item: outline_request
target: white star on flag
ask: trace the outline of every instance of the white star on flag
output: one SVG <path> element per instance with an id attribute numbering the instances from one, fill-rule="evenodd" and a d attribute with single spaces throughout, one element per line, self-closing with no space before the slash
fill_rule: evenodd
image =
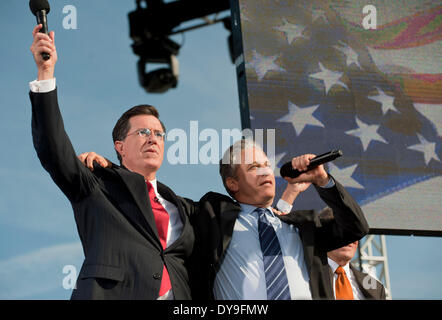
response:
<path id="1" fill-rule="evenodd" d="M 317 19 L 322 18 L 327 22 L 328 20 L 326 16 L 325 11 L 321 9 L 315 9 L 311 11 L 312 17 L 312 21 L 316 21 Z"/>
<path id="2" fill-rule="evenodd" d="M 246 64 L 247 69 L 248 68 L 253 68 L 258 76 L 258 80 L 262 80 L 268 71 L 279 71 L 284 72 L 285 70 L 281 67 L 277 65 L 274 61 L 279 58 L 280 55 L 266 56 L 259 54 L 256 50 L 252 50 L 252 61 Z"/>
<path id="3" fill-rule="evenodd" d="M 394 106 L 393 104 L 394 100 L 394 97 L 386 95 L 383 90 L 378 87 L 375 88 L 378 90 L 378 94 L 375 96 L 368 96 L 367 98 L 378 102 L 381 103 L 382 111 L 384 116 L 389 110 L 391 110 L 400 113 Z"/>
<path id="4" fill-rule="evenodd" d="M 320 72 L 313 74 L 310 75 L 310 77 L 324 81 L 325 89 L 327 94 L 329 90 L 332 86 L 336 84 L 340 85 L 344 87 L 348 90 L 348 87 L 342 82 L 338 80 L 342 77 L 343 72 L 337 72 L 326 69 L 319 61 L 319 66 L 321 70 Z"/>
<path id="5" fill-rule="evenodd" d="M 418 144 L 408 147 L 408 149 L 410 149 L 421 152 L 423 153 L 426 165 L 428 165 L 432 158 L 438 161 L 441 161 L 437 154 L 436 153 L 436 143 L 427 141 L 422 135 L 418 134 L 417 134 L 420 144 Z"/>
<path id="6" fill-rule="evenodd" d="M 305 27 L 289 23 L 284 17 L 283 20 L 284 25 L 277 27 L 273 28 L 282 32 L 285 33 L 288 43 L 291 44 L 295 38 L 297 38 L 301 37 L 305 38 L 305 36 L 301 33 L 304 31 Z"/>
<path id="7" fill-rule="evenodd" d="M 361 67 L 358 61 L 358 56 L 356 52 L 350 47 L 344 43 L 342 42 L 341 41 L 339 46 L 334 46 L 334 48 L 343 53 L 346 57 L 346 62 L 347 66 L 349 66 L 353 63 L 355 63 L 360 69 Z"/>
<path id="8" fill-rule="evenodd" d="M 336 178 L 340 183 L 346 187 L 358 188 L 359 189 L 364 189 L 364 188 L 361 184 L 351 177 L 356 169 L 358 165 L 357 164 L 346 167 L 341 169 L 336 166 L 332 162 L 328 163 L 328 170 L 332 176 Z"/>
<path id="9" fill-rule="evenodd" d="M 324 125 L 317 119 L 312 115 L 320 105 L 315 105 L 307 107 L 301 108 L 289 101 L 288 106 L 289 113 L 276 121 L 281 122 L 287 122 L 292 123 L 295 131 L 295 134 L 300 135 L 306 125 L 310 125 L 324 127 Z"/>
<path id="10" fill-rule="evenodd" d="M 368 147 L 368 146 L 372 140 L 374 140 L 382 142 L 388 144 L 388 142 L 381 136 L 377 133 L 378 129 L 379 129 L 380 125 L 369 125 L 360 120 L 356 117 L 356 122 L 359 128 L 351 130 L 345 132 L 346 134 L 351 135 L 358 137 L 361 141 L 363 147 L 364 153 Z"/>

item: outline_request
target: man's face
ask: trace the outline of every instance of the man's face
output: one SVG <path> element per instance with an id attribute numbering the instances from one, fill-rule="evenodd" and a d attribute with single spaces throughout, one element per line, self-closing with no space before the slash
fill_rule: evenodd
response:
<path id="1" fill-rule="evenodd" d="M 228 178 L 228 186 L 235 194 L 234 196 L 236 200 L 242 203 L 263 207 L 271 205 L 275 195 L 275 178 L 269 161 L 266 155 L 260 148 L 249 147 L 241 151 L 241 164 L 238 164 L 236 168 L 236 178 Z"/>
<path id="2" fill-rule="evenodd" d="M 348 263 L 354 256 L 356 252 L 358 244 L 358 240 L 350 244 L 332 251 L 328 252 L 328 257 L 336 262 L 342 266 Z"/>
<path id="3" fill-rule="evenodd" d="M 164 152 L 164 140 L 155 136 L 153 132 L 163 132 L 163 131 L 160 121 L 155 117 L 151 115 L 137 115 L 129 119 L 130 128 L 126 137 L 123 141 L 119 141 L 115 142 L 115 147 L 122 157 L 122 164 L 131 170 L 143 174 L 146 172 L 156 172 L 162 164 Z M 150 129 L 151 135 L 147 137 L 141 136 L 136 132 L 142 128 Z"/>

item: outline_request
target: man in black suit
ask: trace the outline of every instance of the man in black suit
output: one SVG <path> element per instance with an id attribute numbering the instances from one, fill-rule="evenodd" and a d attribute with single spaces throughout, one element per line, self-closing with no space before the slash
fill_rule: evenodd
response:
<path id="1" fill-rule="evenodd" d="M 359 206 L 342 185 L 327 173 L 322 166 L 306 172 L 310 160 L 315 155 L 309 154 L 294 158 L 292 164 L 294 168 L 305 172 L 295 179 L 288 179 L 291 184 L 297 183 L 312 184 L 334 215 L 334 219 L 323 221 L 311 210 L 294 211 L 285 215 L 274 215 L 271 208 L 275 195 L 275 178 L 265 153 L 252 142 L 243 139 L 229 148 L 220 162 L 220 172 L 225 188 L 232 198 L 212 192 L 207 193 L 198 203 L 199 210 L 191 215 L 191 221 L 195 230 L 197 250 L 193 251 L 197 254 L 195 271 L 201 281 L 191 283 L 195 299 L 278 299 L 334 299 L 327 257 L 327 252 L 343 246 L 360 239 L 368 232 L 368 225 Z M 290 203 L 296 197 L 283 194 L 283 199 Z M 280 269 L 274 271 L 272 261 L 279 261 Z M 280 244 L 270 246 L 270 242 Z M 275 290 L 276 279 L 279 284 Z M 266 231 L 274 229 L 275 233 Z M 248 162 L 244 159 L 254 159 Z"/>
<path id="2" fill-rule="evenodd" d="M 386 295 L 385 288 L 380 282 L 369 275 L 356 269 L 350 262 L 354 257 L 358 244 L 358 240 L 342 247 L 328 252 L 328 260 L 332 277 L 335 299 L 342 300 L 363 300 L 367 299 L 386 300 Z"/>
<path id="3" fill-rule="evenodd" d="M 124 113 L 115 126 L 113 133 L 114 145 L 122 165 L 109 168 L 96 167 L 93 172 L 84 167 L 77 157 L 65 131 L 57 100 L 57 90 L 55 86 L 54 69 L 57 59 L 53 31 L 49 36 L 38 32 L 41 28 L 41 24 L 33 30 L 34 41 L 31 48 L 38 70 L 38 79 L 30 83 L 32 108 L 32 130 L 34 145 L 42 165 L 49 173 L 54 181 L 71 202 L 85 258 L 71 299 L 190 299 L 189 277 L 186 264 L 193 250 L 194 234 L 182 202 L 168 187 L 156 181 L 156 172 L 163 161 L 165 128 L 159 119 L 157 110 L 150 106 L 137 106 Z M 48 52 L 52 57 L 46 61 L 42 59 L 41 52 Z"/>

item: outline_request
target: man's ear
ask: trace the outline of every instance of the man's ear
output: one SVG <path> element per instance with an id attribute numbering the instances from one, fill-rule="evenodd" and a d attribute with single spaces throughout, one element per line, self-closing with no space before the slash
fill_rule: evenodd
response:
<path id="1" fill-rule="evenodd" d="M 115 141 L 114 143 L 114 147 L 116 151 L 120 154 L 121 158 L 123 158 L 123 151 L 124 143 L 121 141 Z"/>
<path id="2" fill-rule="evenodd" d="M 227 177 L 229 178 L 226 178 L 226 185 L 231 192 L 234 193 L 238 192 L 239 189 L 238 182 L 235 178 L 231 177 Z"/>

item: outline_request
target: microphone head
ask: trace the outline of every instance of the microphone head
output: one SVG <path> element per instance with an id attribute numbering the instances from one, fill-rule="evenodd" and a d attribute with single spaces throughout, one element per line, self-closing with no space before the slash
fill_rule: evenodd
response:
<path id="1" fill-rule="evenodd" d="M 36 15 L 38 11 L 46 10 L 46 14 L 50 12 L 50 6 L 47 0 L 30 0 L 29 3 L 30 9 L 33 14 Z"/>

